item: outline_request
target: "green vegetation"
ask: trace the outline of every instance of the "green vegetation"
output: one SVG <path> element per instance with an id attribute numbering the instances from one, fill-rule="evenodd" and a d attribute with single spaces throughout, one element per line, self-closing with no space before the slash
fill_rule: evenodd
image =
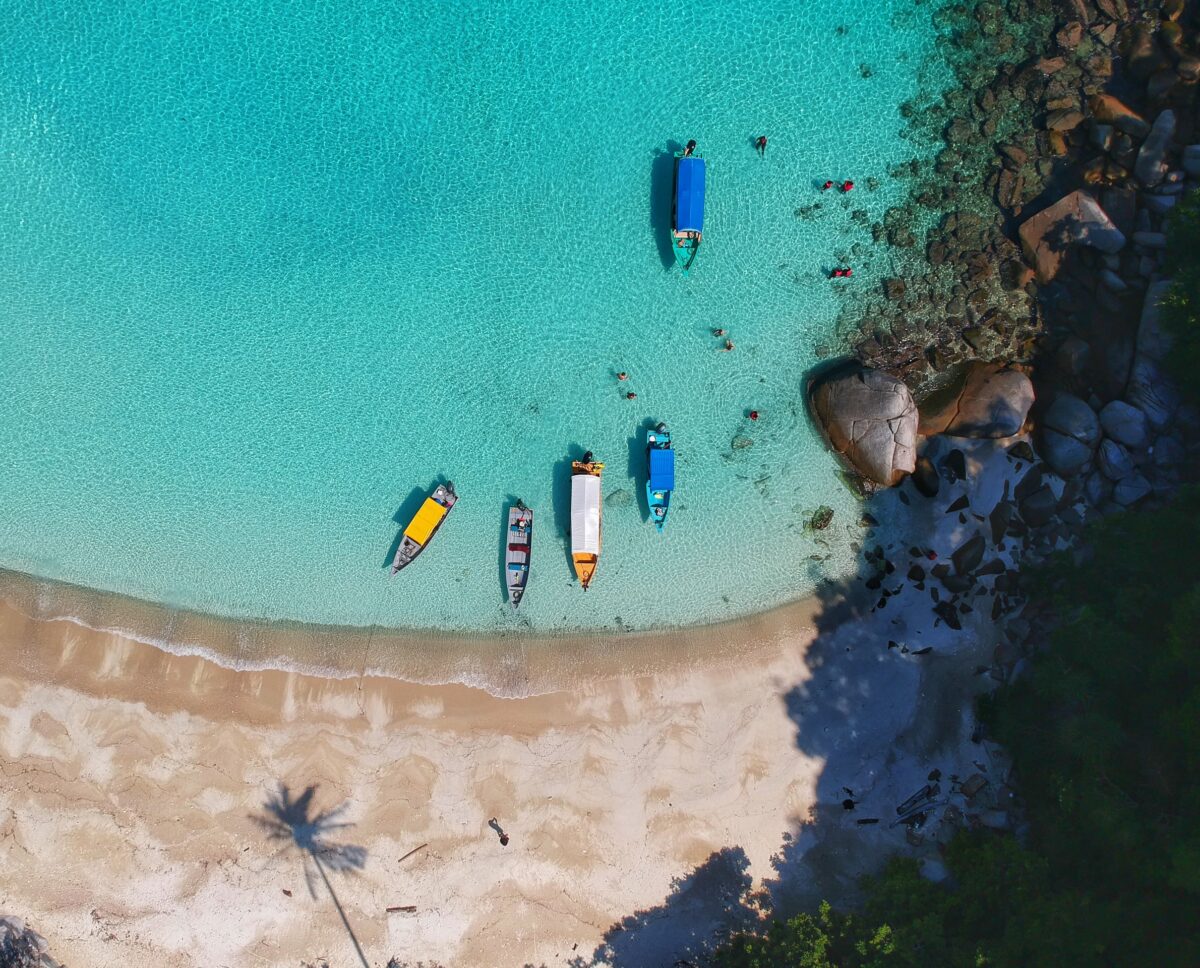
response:
<path id="1" fill-rule="evenodd" d="M 1165 320 L 1175 339 L 1175 345 L 1168 359 L 1173 375 L 1181 388 L 1195 399 L 1200 399 L 1200 260 L 1195 256 L 1200 250 L 1200 192 L 1193 192 L 1183 198 L 1173 211 L 1167 223 L 1168 245 L 1168 272 L 1174 282 L 1166 304 Z"/>
<path id="2" fill-rule="evenodd" d="M 716 957 L 719 968 L 835 968 L 889 966 L 1192 966 L 1200 964 L 1200 641 L 1200 572 L 1194 567 L 1200 542 L 1200 489 L 1187 489 L 1167 508 L 1109 518 L 1093 529 L 1085 562 L 1060 561 L 1034 583 L 1059 617 L 1048 649 L 1036 656 L 1024 678 L 993 695 L 981 711 L 996 737 L 1011 752 L 1031 825 L 1028 848 L 1009 836 L 961 834 L 946 853 L 951 887 L 925 882 L 911 861 L 897 860 L 866 886 L 867 901 L 861 913 L 841 914 L 827 908 L 731 941 Z"/>

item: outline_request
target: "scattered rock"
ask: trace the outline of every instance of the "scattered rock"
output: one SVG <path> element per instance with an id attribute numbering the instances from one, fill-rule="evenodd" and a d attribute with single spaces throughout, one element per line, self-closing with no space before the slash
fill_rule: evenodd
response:
<path id="1" fill-rule="evenodd" d="M 1138 353 L 1135 357 L 1126 392 L 1126 400 L 1144 413 L 1150 425 L 1157 430 L 1162 430 L 1169 424 L 1179 404 L 1178 393 L 1155 361 L 1144 354 Z"/>
<path id="2" fill-rule="evenodd" d="M 753 441 L 752 439 L 742 435 L 738 435 L 731 439 L 731 449 L 738 450 L 748 448 L 753 446 Z"/>
<path id="3" fill-rule="evenodd" d="M 986 545 L 983 536 L 976 534 L 953 552 L 951 559 L 957 575 L 962 576 L 972 572 L 981 564 Z"/>
<path id="4" fill-rule="evenodd" d="M 1113 492 L 1113 500 L 1122 507 L 1131 507 L 1142 501 L 1152 493 L 1152 488 L 1148 480 L 1142 474 L 1135 474 L 1116 483 Z"/>
<path id="5" fill-rule="evenodd" d="M 1034 528 L 1040 527 L 1048 523 L 1053 517 L 1057 508 L 1057 501 L 1051 488 L 1047 484 L 1043 486 L 1026 497 L 1020 504 L 1020 513 L 1026 524 Z"/>
<path id="6" fill-rule="evenodd" d="M 1137 408 L 1121 400 L 1113 400 L 1100 411 L 1099 417 L 1104 433 L 1119 443 L 1138 450 L 1145 447 L 1148 441 L 1148 422 L 1144 413 Z"/>
<path id="7" fill-rule="evenodd" d="M 1131 109 L 1116 97 L 1110 94 L 1098 94 L 1089 100 L 1089 111 L 1097 122 L 1110 124 L 1131 137 L 1142 138 L 1146 137 L 1150 130 L 1150 126 L 1141 115 Z"/>
<path id="8" fill-rule="evenodd" d="M 831 507 L 822 505 L 812 515 L 809 522 L 809 528 L 813 531 L 822 531 L 829 527 L 834 517 L 834 511 Z"/>
<path id="9" fill-rule="evenodd" d="M 1110 439 L 1104 439 L 1101 444 L 1097 453 L 1098 466 L 1102 473 L 1112 481 L 1117 482 L 1129 477 L 1135 472 L 1134 464 L 1127 450 L 1114 440 Z"/>
<path id="10" fill-rule="evenodd" d="M 1101 428 L 1097 415 L 1087 403 L 1071 394 L 1059 393 L 1043 419 L 1043 439 L 1042 454 L 1051 467 L 1064 477 L 1075 475 L 1090 461 L 1100 440 Z"/>
<path id="11" fill-rule="evenodd" d="M 922 456 L 917 459 L 915 469 L 912 475 L 912 481 L 917 490 L 925 496 L 931 498 L 937 495 L 940 485 L 940 479 L 931 460 L 927 456 Z"/>
<path id="12" fill-rule="evenodd" d="M 611 507 L 618 507 L 627 506 L 633 503 L 633 494 L 628 490 L 622 488 L 612 492 L 605 497 L 605 505 Z"/>
<path id="13" fill-rule="evenodd" d="M 853 364 L 818 380 L 812 388 L 811 403 L 816 418 L 833 448 L 867 479 L 883 485 L 893 485 L 915 470 L 918 413 L 910 391 L 903 382 L 889 375 Z"/>

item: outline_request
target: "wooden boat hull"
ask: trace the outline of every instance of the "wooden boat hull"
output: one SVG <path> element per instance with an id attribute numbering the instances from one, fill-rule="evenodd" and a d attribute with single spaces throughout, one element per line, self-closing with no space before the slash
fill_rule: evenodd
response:
<path id="1" fill-rule="evenodd" d="M 674 454 L 672 448 L 671 435 L 664 424 L 647 431 L 647 474 L 646 487 L 647 501 L 651 519 L 659 533 L 663 532 L 668 516 L 674 485 Z M 656 451 L 669 453 L 660 453 L 656 455 Z"/>
<path id="2" fill-rule="evenodd" d="M 673 250 L 678 264 L 684 277 L 687 277 L 699 249 L 699 240 L 689 238 L 681 239 L 673 237 Z"/>
<path id="3" fill-rule="evenodd" d="M 573 562 L 576 573 L 582 587 L 586 591 L 590 585 L 598 563 L 598 555 L 591 555 L 590 554 L 573 554 Z"/>
<path id="4" fill-rule="evenodd" d="M 589 587 L 596 569 L 601 549 L 602 526 L 601 475 L 604 466 L 602 462 L 588 460 L 572 462 L 571 517 L 571 543 L 572 559 L 577 576 L 585 590 Z"/>
<path id="5" fill-rule="evenodd" d="M 444 485 L 438 485 L 406 527 L 393 561 L 392 570 L 393 575 L 409 565 L 423 552 L 445 521 L 458 498 L 451 481 Z M 437 513 L 439 507 L 441 512 Z"/>
<path id="6" fill-rule="evenodd" d="M 519 606 L 527 586 L 530 572 L 533 522 L 533 512 L 522 503 L 519 502 L 508 510 L 508 528 L 506 534 L 505 568 L 506 584 L 509 600 L 514 608 Z"/>

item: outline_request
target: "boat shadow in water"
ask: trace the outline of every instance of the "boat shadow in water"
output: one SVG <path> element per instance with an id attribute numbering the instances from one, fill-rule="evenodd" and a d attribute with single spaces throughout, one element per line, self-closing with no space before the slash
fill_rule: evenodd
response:
<path id="1" fill-rule="evenodd" d="M 646 434 L 660 422 L 650 418 L 644 418 L 634 435 L 628 438 L 628 459 L 627 474 L 632 481 L 636 501 L 643 523 L 650 522 L 650 512 L 646 487 L 648 471 L 646 449 Z"/>
<path id="2" fill-rule="evenodd" d="M 651 166 L 651 178 L 649 222 L 664 270 L 673 268 L 676 262 L 671 239 L 671 222 L 674 184 L 675 152 L 683 149 L 681 144 L 670 140 L 665 149 L 656 149 Z"/>
<path id="3" fill-rule="evenodd" d="M 575 577 L 570 538 L 572 461 L 582 460 L 586 448 L 578 444 L 572 444 L 567 449 L 568 456 L 556 462 L 554 466 L 552 495 L 554 519 L 556 533 L 562 537 L 562 546 L 565 556 L 569 576 L 573 581 Z M 603 461 L 603 455 L 595 455 L 595 459 Z"/>
<path id="4" fill-rule="evenodd" d="M 438 478 L 426 488 L 417 487 L 410 493 L 400 505 L 391 519 L 400 527 L 392 541 L 382 566 L 386 570 L 391 568 L 397 551 L 403 539 L 403 531 L 423 504 L 425 499 L 432 494 L 438 483 L 444 483 L 444 478 Z"/>

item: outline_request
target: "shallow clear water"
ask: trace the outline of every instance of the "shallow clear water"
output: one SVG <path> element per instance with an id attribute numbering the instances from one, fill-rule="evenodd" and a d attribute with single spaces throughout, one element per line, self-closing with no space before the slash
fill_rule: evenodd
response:
<path id="1" fill-rule="evenodd" d="M 929 6 L 902 2 L 583 3 L 263 4 L 4 4 L 0 115 L 0 336 L 0 453 L 0 565 L 225 615 L 455 629 L 641 627 L 710 621 L 794 599 L 850 565 L 855 505 L 803 410 L 803 378 L 821 346 L 831 347 L 838 300 L 879 282 L 866 268 L 843 286 L 824 277 L 903 190 L 885 172 L 920 148 L 902 140 L 898 105 L 913 94 L 932 45 Z M 605 462 L 604 554 L 591 592 L 573 584 L 566 543 L 566 459 L 587 447 Z M 710 168 L 705 242 L 688 281 L 669 265 L 670 147 L 694 136 Z M 383 567 L 404 515 L 440 475 L 453 479 L 462 498 L 428 552 L 394 580 Z M 641 427 L 668 421 L 681 460 L 672 519 L 661 537 L 644 518 Z M 504 604 L 500 562 L 503 507 L 516 495 L 538 512 L 532 585 L 517 615 Z M 822 503 L 836 508 L 834 527 L 814 537 L 802 523 Z M 852 177 L 859 185 L 849 196 L 821 195 L 819 182 Z M 711 328 L 728 328 L 737 349 L 720 353 Z M 764 160 L 751 147 L 760 132 L 771 139 Z"/>

